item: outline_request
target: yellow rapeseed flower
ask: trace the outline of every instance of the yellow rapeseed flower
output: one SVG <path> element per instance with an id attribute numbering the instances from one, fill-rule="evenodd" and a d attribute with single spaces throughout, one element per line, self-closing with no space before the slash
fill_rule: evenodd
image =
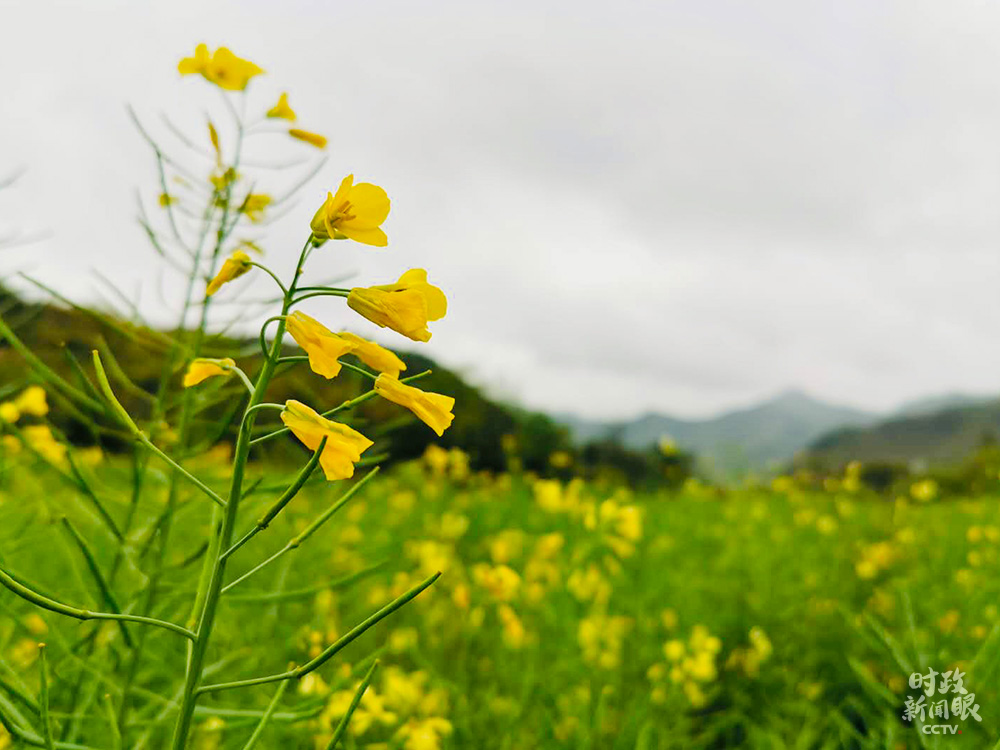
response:
<path id="1" fill-rule="evenodd" d="M 390 211 L 390 201 L 384 189 L 371 183 L 355 183 L 352 174 L 345 177 L 335 193 L 329 193 L 325 202 L 316 212 L 311 222 L 311 228 L 315 237 L 321 240 L 332 239 L 352 239 L 366 245 L 383 247 L 388 244 L 387 236 L 381 228 Z"/>
<path id="2" fill-rule="evenodd" d="M 243 275 L 251 270 L 252 264 L 250 257 L 245 253 L 241 251 L 235 251 L 226 260 L 215 277 L 211 280 L 206 289 L 206 296 L 212 296 L 225 284 Z"/>
<path id="3" fill-rule="evenodd" d="M 9 423 L 15 423 L 20 419 L 21 413 L 15 403 L 11 401 L 0 403 L 0 420 Z"/>
<path id="4" fill-rule="evenodd" d="M 63 465 L 68 448 L 58 440 L 47 425 L 33 425 L 24 428 L 23 433 L 26 443 L 52 464 Z"/>
<path id="5" fill-rule="evenodd" d="M 447 311 L 447 299 L 441 290 L 427 282 L 427 272 L 423 269 L 410 269 L 394 284 L 352 289 L 347 299 L 349 306 L 364 317 L 381 327 L 387 327 L 415 341 L 425 342 L 430 340 L 431 334 L 427 329 L 427 322 L 442 319 Z"/>
<path id="6" fill-rule="evenodd" d="M 288 103 L 288 94 L 286 92 L 281 94 L 278 101 L 265 115 L 269 118 L 278 118 L 287 120 L 293 122 L 297 119 L 296 113 L 292 109 Z"/>
<path id="7" fill-rule="evenodd" d="M 391 351 L 373 342 L 349 332 L 339 332 L 340 337 L 354 344 L 354 348 L 351 353 L 371 368 L 379 372 L 398 377 L 399 373 L 406 369 L 406 364 Z"/>
<path id="8" fill-rule="evenodd" d="M 352 477 L 354 473 L 354 464 L 359 461 L 362 453 L 372 446 L 373 442 L 360 433 L 346 425 L 326 419 L 306 405 L 294 400 L 288 400 L 280 416 L 286 426 L 309 450 L 316 450 L 324 437 L 328 439 L 319 461 L 328 481 Z"/>
<path id="9" fill-rule="evenodd" d="M 264 211 L 271 203 L 272 199 L 269 195 L 263 194 L 249 194 L 245 200 L 242 207 L 243 212 L 251 222 L 256 223 L 262 220 Z"/>
<path id="10" fill-rule="evenodd" d="M 220 140 L 218 132 L 213 123 L 209 120 L 208 126 L 210 141 L 216 156 L 216 164 L 221 167 L 222 161 L 222 157 Z"/>
<path id="11" fill-rule="evenodd" d="M 288 132 L 291 137 L 309 144 L 319 149 L 323 149 L 327 144 L 327 138 L 319 134 L 296 128 L 291 128 Z"/>
<path id="12" fill-rule="evenodd" d="M 41 387 L 36 385 L 32 385 L 27 388 L 14 400 L 14 404 L 21 413 L 36 416 L 45 416 L 49 410 L 47 403 L 45 390 Z"/>
<path id="13" fill-rule="evenodd" d="M 219 47 L 215 52 L 210 54 L 205 44 L 199 44 L 196 48 L 194 56 L 182 59 L 178 65 L 178 71 L 183 75 L 200 74 L 207 80 L 225 90 L 232 91 L 244 90 L 251 78 L 264 72 L 261 68 L 249 61 L 238 57 L 225 47 Z"/>
<path id="14" fill-rule="evenodd" d="M 407 408 L 432 429 L 440 437 L 450 425 L 454 418 L 452 411 L 456 400 L 452 397 L 423 391 L 417 388 L 401 383 L 396 377 L 383 373 L 376 379 L 374 388 L 377 393 L 388 400 Z"/>
<path id="15" fill-rule="evenodd" d="M 443 718 L 438 717 L 422 718 L 411 718 L 396 731 L 396 739 L 403 739 L 403 750 L 441 750 L 443 737 L 451 734 L 453 730 L 452 723 Z"/>
<path id="16" fill-rule="evenodd" d="M 190 363 L 183 379 L 183 387 L 190 387 L 198 384 L 211 377 L 220 376 L 228 376 L 236 365 L 235 361 L 231 358 L 213 359 L 197 358 Z"/>
<path id="17" fill-rule="evenodd" d="M 287 330 L 297 343 L 307 352 L 311 369 L 316 373 L 328 379 L 336 377 L 342 368 L 338 358 L 355 350 L 355 344 L 350 340 L 332 332 L 316 320 L 300 311 L 294 311 L 286 320 Z"/>

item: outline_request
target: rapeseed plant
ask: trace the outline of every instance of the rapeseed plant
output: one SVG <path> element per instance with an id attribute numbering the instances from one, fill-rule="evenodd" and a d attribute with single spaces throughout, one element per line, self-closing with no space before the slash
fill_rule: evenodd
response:
<path id="1" fill-rule="evenodd" d="M 260 226 L 282 202 L 248 184 L 241 163 L 247 88 L 265 71 L 222 46 L 212 52 L 202 43 L 177 66 L 182 76 L 199 75 L 222 91 L 237 135 L 234 154 L 228 159 L 220 129 L 210 120 L 208 133 L 213 164 L 197 239 L 185 237 L 181 217 L 199 215 L 185 205 L 187 197 L 171 191 L 167 173 L 174 169 L 177 184 L 196 193 L 189 174 L 140 127 L 156 156 L 160 182 L 158 205 L 166 213 L 169 236 L 163 239 L 144 216 L 142 222 L 157 251 L 166 256 L 168 246 L 187 260 L 187 291 L 179 321 L 183 329 L 190 309 L 202 309 L 193 337 L 160 335 L 156 343 L 169 351 L 168 366 L 154 394 L 145 391 L 120 370 L 110 349 L 92 351 L 94 384 L 79 367 L 80 386 L 68 382 L 41 363 L 4 323 L 0 331 L 31 365 L 40 381 L 78 414 L 83 409 L 94 435 L 113 434 L 134 444 L 133 500 L 124 527 L 107 511 L 80 467 L 87 464 L 45 421 L 21 425 L 24 419 L 44 419 L 48 412 L 46 388 L 34 384 L 0 406 L 6 434 L 52 465 L 92 501 L 118 546 L 111 570 L 102 570 L 88 540 L 68 521 L 64 521 L 104 598 L 105 612 L 71 606 L 0 568 L 0 585 L 39 608 L 71 618 L 116 623 L 117 642 L 120 696 L 107 698 L 107 733 L 120 745 L 127 738 L 180 750 L 220 747 L 231 726 L 218 715 L 198 723 L 198 708 L 209 696 L 259 685 L 277 684 L 270 708 L 260 716 L 246 747 L 254 745 L 270 721 L 290 681 L 322 683 L 317 671 L 349 644 L 432 585 L 441 573 L 431 569 L 421 581 L 403 575 L 407 586 L 373 615 L 343 633 L 322 633 L 304 662 L 261 677 L 237 673 L 228 681 L 213 681 L 208 656 L 226 596 L 233 588 L 305 542 L 378 473 L 377 465 L 276 553 L 237 578 L 228 575 L 229 564 L 286 509 L 319 466 L 328 482 L 351 479 L 374 441 L 341 420 L 355 404 L 376 396 L 408 408 L 440 436 L 452 424 L 454 399 L 408 385 L 424 374 L 400 380 L 405 364 L 392 351 L 349 332 L 336 334 L 297 308 L 304 300 L 319 296 L 340 297 L 362 315 L 415 341 L 428 341 L 427 322 L 444 318 L 447 302 L 443 291 L 428 284 L 422 268 L 406 272 L 395 285 L 353 289 L 307 284 L 308 260 L 328 240 L 351 240 L 363 246 L 385 247 L 389 240 L 382 228 L 391 207 L 385 189 L 346 177 L 303 228 L 305 239 L 288 280 L 247 253 L 259 249 L 255 241 L 233 237 L 241 220 Z M 255 269 L 268 275 L 279 291 L 280 312 L 266 320 L 260 332 L 261 358 L 255 372 L 248 370 L 246 357 L 206 356 L 208 310 L 213 298 Z M 168 559 L 169 532 L 181 502 L 191 502 L 184 487 L 198 493 L 215 509 L 211 524 L 205 530 L 201 576 L 190 596 L 193 606 L 184 625 L 159 616 L 161 583 Z M 248 529 L 240 509 L 247 492 L 247 466 L 252 448 L 289 432 L 313 454 L 265 512 Z M 40 654 L 40 714 L 34 722 L 0 703 L 5 745 L 11 731 L 19 741 L 52 747 L 54 731 L 66 747 L 86 748 L 75 740 L 91 731 L 80 722 L 95 707 L 96 697 L 74 688 L 69 722 L 59 726 L 50 713 L 44 650 L 22 646 L 21 662 Z M 269 403 L 264 396 L 279 373 L 306 357 L 313 371 L 330 380 L 346 367 L 372 381 L 367 394 L 322 413 L 299 400 Z M 238 414 L 235 445 L 218 455 L 229 458 L 228 489 L 219 492 L 189 469 L 199 435 L 194 423 L 208 398 L 196 395 L 212 385 Z M 173 717 L 171 739 L 151 739 L 158 723 L 148 724 L 141 736 L 130 717 L 134 712 L 148 713 L 148 688 L 140 686 L 148 657 L 148 627 L 186 641 L 186 661 L 179 679 L 155 687 L 175 696 L 161 722 Z M 150 462 L 156 459 L 168 468 L 167 504 L 143 546 L 157 549 L 147 573 L 148 586 L 125 608 L 114 594 L 123 565 L 143 566 L 147 551 L 137 558 L 131 528 L 150 481 Z M 394 714 L 377 710 L 378 694 L 368 690 L 375 664 L 340 704 L 329 747 L 336 746 L 353 714 L 358 725 L 386 720 Z M 435 747 L 452 729 L 446 720 L 430 715 L 411 716 L 396 731 L 404 745 L 415 750 Z M 151 408 L 134 417 L 119 399 L 111 379 Z M 263 118 L 297 120 L 285 92 Z M 84 641 L 85 657 L 110 644 L 94 630 Z M 325 137 L 292 128 L 288 135 L 320 148 Z M 306 351 L 307 357 L 284 356 L 286 332 Z M 285 427 L 262 432 L 256 424 L 275 411 Z M 186 363 L 181 393 L 171 392 L 171 374 Z M 393 695 L 402 693 L 399 675 L 392 674 Z M 348 354 L 358 358 L 360 365 L 339 361 Z M 265 331 L 276 324 L 269 342 Z M 266 651 L 255 661 L 266 664 Z"/>

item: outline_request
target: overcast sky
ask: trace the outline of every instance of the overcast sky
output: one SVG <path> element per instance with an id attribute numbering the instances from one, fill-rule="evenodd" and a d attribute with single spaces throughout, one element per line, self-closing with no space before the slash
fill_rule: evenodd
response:
<path id="1" fill-rule="evenodd" d="M 124 112 L 129 102 L 159 135 L 161 110 L 203 140 L 205 116 L 225 120 L 218 93 L 202 79 L 178 77 L 175 64 L 199 42 L 227 46 L 268 70 L 249 87 L 248 111 L 261 112 L 286 89 L 303 126 L 330 136 L 329 161 L 288 216 L 268 229 L 267 262 L 287 273 L 314 209 L 347 172 L 384 186 L 393 201 L 386 251 L 333 242 L 314 256 L 316 277 L 351 272 L 360 284 L 388 282 L 408 267 L 423 266 L 449 296 L 450 309 L 424 350 L 500 396 L 549 410 L 620 419 L 653 409 L 687 417 L 711 414 L 795 387 L 839 403 L 884 410 L 912 397 L 945 391 L 1000 392 L 1000 14 L 997 3 L 852 0 L 765 2 L 539 2 L 172 2 L 0 3 L 0 174 L 27 167 L 16 188 L 0 192 L 0 226 L 49 235 L 0 259 L 4 272 L 26 269 L 77 299 L 97 300 L 96 268 L 142 298 L 146 314 L 166 322 L 160 269 L 135 222 L 135 189 L 156 199 L 154 163 Z M 372 333 L 334 298 L 308 309 L 331 326 Z M 307 148 L 265 135 L 249 147 L 254 156 L 311 155 Z M 259 184 L 277 194 L 291 178 L 264 173 Z M 257 298 L 269 290 L 262 277 L 245 294 Z M 416 346 L 389 333 L 379 336 L 385 344 Z"/>

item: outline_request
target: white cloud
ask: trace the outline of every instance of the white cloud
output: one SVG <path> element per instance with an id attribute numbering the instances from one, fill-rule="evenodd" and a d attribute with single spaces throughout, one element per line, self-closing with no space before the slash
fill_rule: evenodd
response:
<path id="1" fill-rule="evenodd" d="M 534 406 L 611 417 L 658 409 L 685 415 L 705 413 L 794 386 L 846 403 L 883 409 L 914 395 L 957 389 L 992 391 L 1000 364 L 992 338 L 1000 317 L 995 281 L 1000 273 L 1000 104 L 996 92 L 998 8 L 981 2 L 630 2 L 615 4 L 550 2 L 460 3 L 430 3 L 67 3 L 8 3 L 0 36 L 0 67 L 7 72 L 0 135 L 3 164 L 30 168 L 16 190 L 0 193 L 0 223 L 52 233 L 42 244 L 7 252 L 4 269 L 26 268 L 73 296 L 95 299 L 94 267 L 131 291 L 141 287 L 145 311 L 166 323 L 148 248 L 133 220 L 135 186 L 154 196 L 154 165 L 123 111 L 129 101 L 160 134 L 162 109 L 199 138 L 206 110 L 221 122 L 220 99 L 199 80 L 179 80 L 174 65 L 199 41 L 228 45 L 269 70 L 251 89 L 250 106 L 259 110 L 287 88 L 304 126 L 330 135 L 330 163 L 286 219 L 273 226 L 267 245 L 275 265 L 288 264 L 316 201 L 348 171 L 387 186 L 393 199 L 389 251 L 376 252 L 342 243 L 324 250 L 313 270 L 319 277 L 351 272 L 375 282 L 420 264 L 449 292 L 451 311 L 426 351 L 495 389 Z M 299 150 L 263 135 L 251 148 L 267 157 Z M 336 324 L 350 319 L 333 300 L 310 307 Z M 251 297 L 267 293 L 264 279 L 254 282 Z"/>

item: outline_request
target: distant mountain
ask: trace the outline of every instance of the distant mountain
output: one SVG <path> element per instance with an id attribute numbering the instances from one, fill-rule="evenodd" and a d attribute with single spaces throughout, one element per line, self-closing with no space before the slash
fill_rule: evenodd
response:
<path id="1" fill-rule="evenodd" d="M 563 416 L 555 418 L 570 429 L 577 441 L 582 442 L 604 438 L 617 438 L 628 447 L 642 449 L 654 444 L 664 435 L 669 436 L 683 449 L 694 453 L 708 470 L 717 475 L 734 476 L 747 470 L 765 468 L 772 464 L 787 461 L 796 453 L 833 429 L 872 423 L 878 417 L 871 413 L 825 403 L 796 390 L 789 390 L 770 400 L 750 408 L 728 412 L 713 418 L 702 420 L 684 420 L 660 414 L 649 414 L 629 422 L 606 424 Z"/>
<path id="2" fill-rule="evenodd" d="M 983 405 L 995 400 L 997 396 L 976 395 L 958 392 L 921 398 L 906 402 L 895 410 L 894 417 L 907 417 L 927 415 L 937 413 L 945 410 L 973 406 Z"/>
<path id="3" fill-rule="evenodd" d="M 803 465 L 834 469 L 850 461 L 936 464 L 949 463 L 966 457 L 986 442 L 1000 442 L 1000 398 L 988 399 L 965 397 L 966 401 L 973 400 L 972 405 L 954 406 L 926 413 L 919 410 L 911 416 L 898 416 L 869 426 L 836 430 L 815 441 L 799 458 Z"/>

